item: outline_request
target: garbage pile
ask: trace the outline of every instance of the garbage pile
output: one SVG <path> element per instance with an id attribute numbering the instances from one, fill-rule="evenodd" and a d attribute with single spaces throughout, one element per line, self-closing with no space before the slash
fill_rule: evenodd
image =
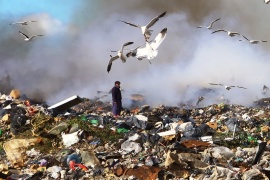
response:
<path id="1" fill-rule="evenodd" d="M 116 119 L 111 114 L 111 102 L 103 102 L 99 99 L 90 99 L 73 96 L 51 106 L 43 102 L 35 101 L 21 95 L 19 90 L 13 89 L 9 95 L 0 94 L 0 179 L 78 179 L 137 179 L 142 180 L 165 179 L 180 179 L 201 180 L 224 179 L 228 180 L 269 179 L 270 173 L 270 130 L 269 126 L 270 120 L 270 111 L 266 101 L 262 104 L 258 103 L 252 107 L 245 107 L 240 105 L 220 103 L 198 108 L 169 107 L 161 105 L 157 107 L 152 107 L 148 105 L 133 105 L 131 109 L 126 108 L 121 112 L 121 116 Z"/>

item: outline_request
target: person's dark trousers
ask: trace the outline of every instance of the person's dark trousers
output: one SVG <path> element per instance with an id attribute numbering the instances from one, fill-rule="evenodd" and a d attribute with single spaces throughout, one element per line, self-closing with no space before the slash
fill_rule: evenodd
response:
<path id="1" fill-rule="evenodd" d="M 113 101 L 113 106 L 112 111 L 114 116 L 119 116 L 121 112 L 122 108 L 122 104 L 123 103 L 119 102 L 114 103 Z"/>

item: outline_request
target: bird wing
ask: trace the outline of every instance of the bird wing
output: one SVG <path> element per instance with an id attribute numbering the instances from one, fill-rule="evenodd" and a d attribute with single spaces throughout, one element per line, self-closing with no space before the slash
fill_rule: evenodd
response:
<path id="1" fill-rule="evenodd" d="M 251 44 L 253 41 L 253 43 L 266 42 L 268 41 L 262 40 L 250 40 Z"/>
<path id="2" fill-rule="evenodd" d="M 134 49 L 132 49 L 125 55 L 128 57 L 133 56 L 134 58 L 137 54 L 137 49 L 146 44 L 147 43 L 144 43 L 138 46 Z"/>
<path id="3" fill-rule="evenodd" d="M 248 89 L 247 88 L 239 86 L 236 86 L 236 87 L 244 89 Z"/>
<path id="4" fill-rule="evenodd" d="M 165 39 L 167 32 L 167 28 L 164 28 L 156 37 L 154 41 L 150 43 L 150 45 L 155 51 L 163 41 Z"/>
<path id="5" fill-rule="evenodd" d="M 121 51 L 123 51 L 124 47 L 130 45 L 134 43 L 135 42 L 127 42 L 123 44 L 121 48 Z"/>
<path id="6" fill-rule="evenodd" d="M 223 84 L 217 83 L 208 83 L 211 85 L 218 85 L 223 86 Z"/>
<path id="7" fill-rule="evenodd" d="M 33 35 L 28 39 L 31 39 L 38 36 L 44 36 L 42 35 Z"/>
<path id="8" fill-rule="evenodd" d="M 154 25 L 159 19 L 159 18 L 163 17 L 166 13 L 166 11 L 164 12 L 158 16 L 152 19 L 146 26 L 147 29 Z"/>
<path id="9" fill-rule="evenodd" d="M 111 57 L 108 64 L 107 69 L 108 74 L 111 69 L 112 63 L 112 62 L 120 57 L 117 55 L 113 57 L 111 55 Z"/>
<path id="10" fill-rule="evenodd" d="M 227 31 L 222 29 L 218 29 L 218 30 L 212 32 L 212 35 L 214 33 L 224 31 L 222 32 L 227 32 Z"/>
<path id="11" fill-rule="evenodd" d="M 136 27 L 141 28 L 141 26 L 128 22 L 120 20 L 118 20 L 132 26 Z"/>
<path id="12" fill-rule="evenodd" d="M 18 32 L 27 38 L 28 38 L 30 37 L 20 31 Z"/>
<path id="13" fill-rule="evenodd" d="M 213 23 L 214 23 L 222 18 L 219 18 L 211 22 L 210 27 L 214 26 L 213 25 Z"/>
<path id="14" fill-rule="evenodd" d="M 243 38 L 249 41 L 249 40 L 246 36 L 242 35 L 241 35 Z"/>
<path id="15" fill-rule="evenodd" d="M 231 32 L 232 35 L 238 35 L 243 36 L 243 35 L 237 32 Z"/>

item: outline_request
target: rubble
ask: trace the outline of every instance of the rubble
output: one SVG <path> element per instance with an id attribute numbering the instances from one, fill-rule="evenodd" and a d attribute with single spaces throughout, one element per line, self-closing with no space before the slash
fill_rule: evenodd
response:
<path id="1" fill-rule="evenodd" d="M 182 107 L 172 107 L 161 105 L 155 108 L 142 103 L 145 97 L 137 94 L 132 95 L 132 105 L 122 111 L 121 116 L 115 119 L 110 112 L 112 107 L 110 102 L 102 101 L 100 97 L 95 99 L 89 99 L 73 96 L 50 107 L 44 102 L 38 103 L 22 95 L 14 97 L 15 89 L 10 95 L 1 94 L 0 105 L 0 178 L 5 179 L 119 179 L 192 179 L 196 180 L 219 179 L 269 179 L 270 173 L 270 147 L 269 143 L 270 133 L 269 129 L 270 117 L 270 111 L 265 98 L 257 102 L 254 107 L 245 107 L 240 105 L 220 103 L 207 106 L 190 108 Z"/>

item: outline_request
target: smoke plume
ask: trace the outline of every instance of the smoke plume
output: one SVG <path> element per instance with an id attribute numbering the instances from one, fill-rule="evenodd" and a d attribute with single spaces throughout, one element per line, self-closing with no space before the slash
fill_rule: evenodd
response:
<path id="1" fill-rule="evenodd" d="M 19 89 L 28 96 L 43 96 L 48 104 L 52 104 L 76 94 L 82 97 L 92 98 L 97 95 L 97 90 L 108 91 L 114 86 L 114 81 L 119 80 L 124 91 L 123 96 L 127 97 L 134 92 L 144 95 L 148 104 L 153 105 L 163 104 L 172 105 L 188 102 L 195 105 L 199 96 L 204 96 L 203 105 L 219 102 L 220 97 L 227 99 L 232 103 L 251 105 L 254 100 L 263 97 L 261 93 L 263 85 L 270 86 L 268 78 L 270 74 L 269 67 L 270 63 L 268 49 L 269 43 L 251 44 L 239 36 L 230 38 L 225 32 L 210 34 L 215 29 L 225 29 L 239 32 L 251 39 L 267 40 L 270 27 L 267 21 L 270 17 L 269 5 L 264 4 L 263 1 L 243 0 L 235 1 L 231 0 L 223 1 L 210 0 L 206 1 L 192 0 L 174 0 L 168 1 L 162 0 L 136 1 L 128 0 L 124 2 L 119 0 L 111 1 L 100 0 L 96 2 L 84 1 L 82 6 L 74 9 L 72 21 L 68 23 L 64 23 L 44 12 L 37 14 L 30 14 L 23 17 L 19 20 L 28 20 L 33 19 L 38 21 L 27 26 L 17 25 L 7 25 L 11 22 L 18 21 L 18 19 L 7 14 L 2 14 L 0 28 L 2 34 L 0 38 L 1 45 L 0 52 L 0 78 L 8 74 L 11 78 L 13 86 Z M 119 50 L 123 43 L 130 41 L 135 43 L 127 48 L 134 48 L 144 43 L 144 39 L 140 29 L 130 26 L 119 21 L 124 20 L 140 25 L 145 25 L 154 17 L 164 12 L 168 13 L 153 26 L 153 39 L 163 28 L 168 27 L 167 37 L 158 49 L 158 55 L 150 64 L 148 60 L 139 61 L 135 58 L 129 58 L 125 64 L 118 60 L 113 63 L 110 74 L 106 70 L 110 56 L 115 54 L 110 50 Z M 24 42 L 23 38 L 18 32 L 19 30 L 27 34 L 43 34 L 30 42 Z M 229 91 L 221 86 L 212 86 L 208 83 L 221 83 L 225 85 L 236 85 L 246 87 L 247 89 L 233 88 Z M 215 23 L 212 30 L 195 28 L 201 25 L 207 25 L 216 18 L 222 18 Z"/>

